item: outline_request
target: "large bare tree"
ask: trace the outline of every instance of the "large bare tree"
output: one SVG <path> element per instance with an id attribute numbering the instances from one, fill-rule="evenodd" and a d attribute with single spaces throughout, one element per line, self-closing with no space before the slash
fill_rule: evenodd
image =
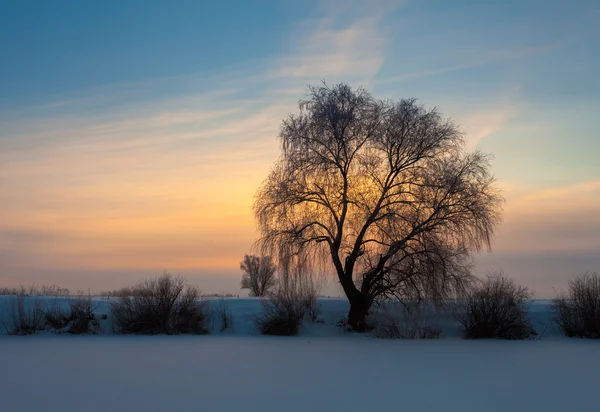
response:
<path id="1" fill-rule="evenodd" d="M 260 245 L 275 256 L 310 255 L 309 262 L 331 264 L 351 305 L 348 317 L 349 324 L 357 331 L 366 330 L 366 317 L 373 302 L 378 299 L 393 297 L 401 299 L 443 299 L 464 288 L 471 280 L 471 252 L 490 246 L 492 235 L 499 221 L 502 198 L 489 171 L 489 156 L 479 152 L 466 153 L 463 134 L 452 121 L 443 117 L 436 109 L 427 110 L 414 99 L 377 101 L 364 88 L 354 89 L 344 83 L 334 86 L 309 87 L 306 99 L 299 102 L 299 112 L 283 121 L 280 134 L 283 153 L 258 191 L 254 209 L 261 231 Z"/>
<path id="2" fill-rule="evenodd" d="M 277 281 L 275 274 L 276 268 L 270 256 L 266 256 L 260 257 L 252 255 L 245 255 L 243 260 L 240 264 L 240 268 L 243 273 L 241 284 L 241 289 L 250 289 L 250 296 L 263 297 L 276 285 Z"/>

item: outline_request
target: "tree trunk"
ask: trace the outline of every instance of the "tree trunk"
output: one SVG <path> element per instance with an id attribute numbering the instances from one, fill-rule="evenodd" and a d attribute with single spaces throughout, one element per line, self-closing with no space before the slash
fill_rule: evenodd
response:
<path id="1" fill-rule="evenodd" d="M 351 268 L 349 272 L 344 270 L 340 262 L 334 259 L 334 264 L 336 264 L 337 272 L 340 283 L 347 297 L 350 304 L 350 308 L 348 316 L 348 324 L 355 332 L 367 332 L 371 330 L 368 326 L 366 320 L 372 301 L 367 291 L 358 290 L 353 280 Z"/>
<path id="2" fill-rule="evenodd" d="M 366 322 L 366 318 L 368 314 L 370 307 L 370 300 L 363 295 L 359 294 L 352 298 L 349 298 L 350 306 L 348 317 L 348 323 L 354 331 L 362 333 L 367 332 L 371 330 Z"/>

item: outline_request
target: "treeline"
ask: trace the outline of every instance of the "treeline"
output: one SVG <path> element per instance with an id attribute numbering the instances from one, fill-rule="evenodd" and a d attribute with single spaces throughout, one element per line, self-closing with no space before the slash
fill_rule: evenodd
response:
<path id="1" fill-rule="evenodd" d="M 10 287 L 0 287 L 0 296 L 13 295 L 32 295 L 43 296 L 62 297 L 66 297 L 71 295 L 71 291 L 69 289 L 65 288 L 55 285 L 40 285 L 32 284 L 27 286 L 23 285 L 20 285 L 17 287 L 8 288 Z"/>

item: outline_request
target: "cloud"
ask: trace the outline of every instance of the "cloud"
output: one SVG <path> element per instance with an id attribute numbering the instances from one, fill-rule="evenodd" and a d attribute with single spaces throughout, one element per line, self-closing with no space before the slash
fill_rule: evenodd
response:
<path id="1" fill-rule="evenodd" d="M 504 211 L 504 221 L 499 231 L 495 243 L 495 250 L 501 253 L 505 252 L 526 254 L 534 252 L 596 251 L 600 250 L 600 216 L 598 212 L 600 208 L 600 181 L 594 180 L 534 191 L 507 202 Z"/>
<path id="2" fill-rule="evenodd" d="M 569 278 L 577 274 L 600 270 L 600 186 L 600 181 L 592 180 L 544 189 L 536 189 L 519 182 L 499 182 L 500 187 L 509 192 L 503 215 L 504 220 L 500 227 L 493 245 L 493 253 L 482 253 L 477 256 L 476 274 L 482 276 L 487 272 L 501 270 L 521 284 L 527 285 L 536 294 L 536 298 L 554 298 L 557 291 L 564 289 Z"/>
<path id="3" fill-rule="evenodd" d="M 554 298 L 558 292 L 565 290 L 568 280 L 576 275 L 588 272 L 600 271 L 600 254 L 596 251 L 555 250 L 547 252 L 529 252 L 525 253 L 496 251 L 492 253 L 486 253 L 478 256 L 475 272 L 477 276 L 483 276 L 487 273 L 500 270 L 513 279 L 519 284 L 528 286 L 530 290 L 535 292 L 535 298 L 542 299 Z"/>
<path id="4" fill-rule="evenodd" d="M 565 41 L 532 47 L 525 47 L 520 49 L 510 50 L 503 50 L 485 51 L 490 56 L 481 58 L 477 58 L 461 63 L 428 69 L 381 78 L 376 79 L 375 83 L 380 85 L 405 82 L 415 80 L 457 72 L 517 59 L 527 58 L 541 54 L 552 52 L 569 43 Z"/>
<path id="5" fill-rule="evenodd" d="M 296 25 L 285 54 L 269 60 L 251 63 L 217 73 L 155 79 L 85 91 L 35 107 L 0 113 L 0 202 L 3 211 L 0 226 L 0 272 L 14 278 L 43 282 L 35 273 L 83 286 L 98 274 L 97 290 L 110 278 L 112 287 L 120 286 L 119 272 L 132 274 L 129 279 L 159 273 L 164 268 L 195 274 L 228 273 L 227 286 L 237 274 L 238 259 L 249 250 L 257 234 L 251 208 L 254 193 L 278 155 L 277 133 L 282 118 L 295 109 L 307 83 L 347 81 L 365 86 L 382 84 L 392 93 L 392 85 L 551 52 L 561 44 L 496 53 L 453 64 L 376 79 L 387 58 L 389 33 L 385 18 L 403 3 L 395 1 L 352 1 L 341 3 L 333 0 L 320 2 L 319 17 Z M 528 187 L 526 175 L 523 182 L 499 182 L 507 191 L 504 221 L 497 235 L 493 256 L 516 260 L 526 255 L 547 257 L 557 252 L 573 255 L 582 250 L 589 255 L 600 250 L 600 182 L 593 181 L 542 190 Z M 501 96 L 485 96 L 467 107 L 452 96 L 437 96 L 447 100 L 451 113 L 466 133 L 470 150 L 498 133 L 522 111 L 517 92 L 505 91 Z M 487 261 L 488 268 L 498 261 Z"/>
<path id="6" fill-rule="evenodd" d="M 322 1 L 320 6 L 324 13 L 324 17 L 303 23 L 297 28 L 298 36 L 291 42 L 289 55 L 279 60 L 277 66 L 270 74 L 275 77 L 317 80 L 326 79 L 330 81 L 347 80 L 359 80 L 367 83 L 377 74 L 385 60 L 386 33 L 382 21 L 386 15 L 402 5 L 403 1 L 350 1 L 344 4 L 334 1 Z"/>
<path id="7" fill-rule="evenodd" d="M 277 135 L 281 119 L 293 110 L 307 83 L 322 79 L 370 81 L 383 63 L 385 45 L 382 20 L 386 12 L 397 6 L 396 2 L 385 2 L 372 6 L 370 2 L 356 2 L 344 5 L 344 13 L 337 13 L 332 2 L 322 2 L 320 18 L 300 23 L 296 29 L 287 54 L 272 60 L 235 68 L 218 75 L 146 80 L 85 91 L 37 106 L 0 114 L 0 122 L 3 132 L 0 143 L 2 221 L 0 225 L 0 257 L 11 256 L 0 260 L 0 271 L 15 278 L 34 279 L 37 272 L 78 271 L 84 276 L 99 272 L 106 276 L 117 271 L 159 271 L 165 268 L 189 272 L 224 271 L 237 274 L 238 259 L 249 250 L 257 234 L 251 210 L 253 195 L 278 155 Z"/>
<path id="8" fill-rule="evenodd" d="M 298 54 L 283 58 L 280 66 L 272 74 L 277 77 L 330 79 L 334 78 L 359 78 L 368 79 L 376 74 L 384 62 L 383 46 L 385 41 L 376 27 L 378 20 L 362 20 L 340 29 L 335 28 L 334 21 L 327 19 L 319 22 L 313 32 L 293 48 Z M 306 31 L 313 31 L 308 27 Z"/>
<path id="9" fill-rule="evenodd" d="M 510 104 L 503 104 L 498 107 L 490 109 L 471 111 L 460 117 L 461 126 L 467 137 L 467 148 L 470 150 L 474 149 L 483 139 L 501 130 L 517 112 L 516 106 Z"/>

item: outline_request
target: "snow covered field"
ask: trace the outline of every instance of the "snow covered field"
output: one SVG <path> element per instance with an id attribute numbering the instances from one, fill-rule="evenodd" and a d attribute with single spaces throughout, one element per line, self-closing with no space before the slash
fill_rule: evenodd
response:
<path id="1" fill-rule="evenodd" d="M 358 337 L 350 338 L 336 337 L 294 338 L 221 336 L 94 337 L 68 336 L 6 337 L 0 340 L 0 410 L 10 412 L 203 411 L 418 411 L 598 411 L 597 388 L 600 366 L 600 347 L 597 342 L 580 340 L 527 341 L 521 342 L 440 340 L 436 341 L 387 341 Z"/>
<path id="2" fill-rule="evenodd" d="M 600 372 L 600 347 L 599 342 L 564 338 L 550 327 L 542 341 L 467 341 L 459 339 L 457 325 L 449 318 L 441 320 L 444 332 L 440 340 L 403 341 L 374 339 L 370 336 L 344 333 L 334 324 L 347 312 L 347 302 L 335 299 L 320 299 L 324 324 L 306 324 L 298 337 L 260 337 L 253 326 L 253 317 L 262 307 L 257 299 L 212 300 L 213 307 L 224 304 L 232 311 L 235 330 L 220 332 L 216 323 L 210 336 L 112 336 L 109 324 L 103 325 L 101 336 L 68 336 L 45 331 L 36 336 L 0 336 L 0 411 L 12 412 L 179 411 L 402 411 L 598 411 L 597 388 Z M 533 302 L 531 314 L 535 324 L 552 326 L 549 302 Z M 10 298 L 0 296 L 0 312 L 5 316 Z M 108 313 L 106 301 L 98 300 L 96 313 Z"/>
<path id="3" fill-rule="evenodd" d="M 256 298 L 209 298 L 208 303 L 209 312 L 213 313 L 214 320 L 211 324 L 211 334 L 234 334 L 238 336 L 255 336 L 259 334 L 255 327 L 255 316 L 263 311 L 260 299 Z M 346 336 L 337 325 L 342 318 L 346 317 L 349 309 L 348 300 L 336 298 L 318 298 L 318 305 L 321 311 L 319 316 L 323 323 L 315 323 L 305 322 L 300 331 L 300 336 L 328 336 L 333 337 Z M 554 321 L 554 315 L 549 301 L 539 300 L 531 302 L 529 314 L 534 325 L 539 332 L 544 332 L 544 338 L 562 338 L 562 334 L 558 330 Z M 113 330 L 110 314 L 110 300 L 98 298 L 93 298 L 94 312 L 100 323 L 100 335 L 112 334 Z M 450 313 L 431 314 L 435 321 L 435 325 L 442 330 L 442 339 L 453 338 L 460 338 L 460 326 Z M 40 299 L 42 307 L 46 310 L 57 307 L 68 310 L 71 299 L 67 298 L 41 297 L 27 297 L 27 306 L 33 306 L 36 299 Z M 0 296 L 0 335 L 6 334 L 6 329 L 2 327 L 7 321 L 15 296 Z M 220 332 L 220 321 L 217 313 L 224 304 L 232 318 L 233 327 L 224 332 Z M 40 331 L 41 335 L 55 335 L 54 331 Z M 103 314 L 108 315 L 108 319 L 100 320 Z"/>

